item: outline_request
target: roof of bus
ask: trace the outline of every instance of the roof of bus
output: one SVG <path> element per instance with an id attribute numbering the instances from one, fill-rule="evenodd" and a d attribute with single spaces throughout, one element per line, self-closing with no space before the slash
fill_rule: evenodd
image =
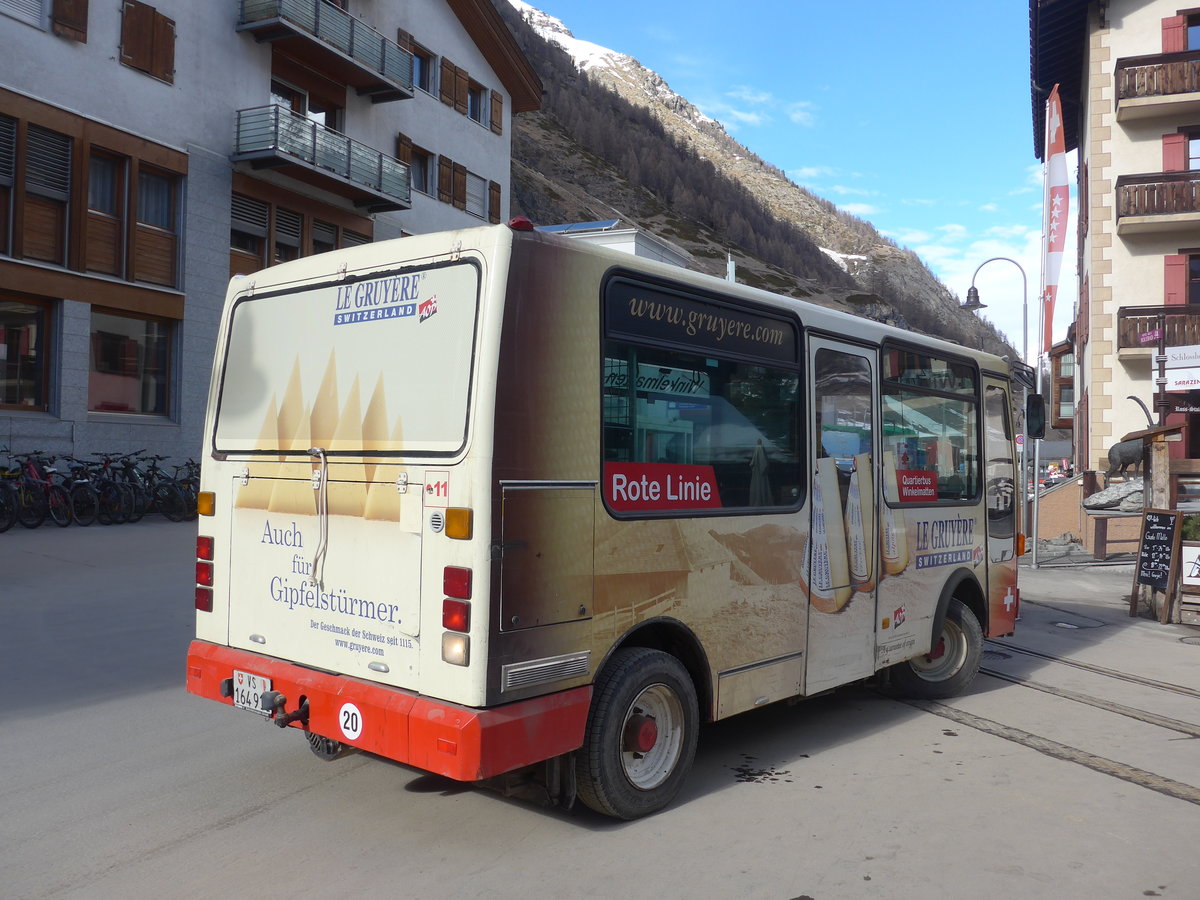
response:
<path id="1" fill-rule="evenodd" d="M 247 276 L 236 276 L 230 284 L 230 298 L 248 288 L 258 292 L 325 280 L 343 268 L 349 273 L 442 259 L 464 250 L 476 250 L 487 256 L 506 252 L 514 241 L 552 244 L 579 254 L 599 257 L 627 270 L 645 273 L 716 294 L 745 299 L 761 305 L 793 311 L 806 327 L 840 337 L 852 336 L 863 343 L 878 344 L 888 339 L 923 345 L 931 350 L 976 360 L 982 368 L 1003 373 L 1011 371 L 1008 361 L 987 352 L 893 326 L 815 303 L 779 294 L 552 233 L 495 225 L 405 237 L 348 248 L 276 265 Z"/>
<path id="2" fill-rule="evenodd" d="M 516 232 L 516 240 L 535 240 L 566 245 L 579 252 L 603 257 L 626 269 L 646 272 L 660 277 L 701 288 L 708 292 L 748 299 L 760 304 L 794 311 L 806 327 L 841 337 L 852 336 L 860 342 L 878 344 L 888 339 L 926 345 L 929 349 L 976 360 L 982 368 L 1008 374 L 1011 368 L 1008 361 L 988 352 L 951 341 L 883 323 L 811 301 L 778 294 L 692 270 L 679 267 L 539 230 L 535 232 Z M 823 295 L 833 302 L 834 295 Z"/>

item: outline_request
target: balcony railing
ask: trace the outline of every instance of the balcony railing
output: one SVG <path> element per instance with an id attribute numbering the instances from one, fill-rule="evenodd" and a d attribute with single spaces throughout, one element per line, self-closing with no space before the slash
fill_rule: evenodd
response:
<path id="1" fill-rule="evenodd" d="M 1118 233 L 1164 232 L 1180 229 L 1193 229 L 1200 225 L 1200 170 L 1120 176 L 1116 181 Z"/>
<path id="2" fill-rule="evenodd" d="M 292 166 L 290 174 L 299 179 L 350 197 L 360 206 L 373 212 L 403 209 L 410 207 L 409 167 L 381 152 L 316 123 L 281 106 L 273 105 L 238 111 L 233 161 L 249 161 L 255 168 Z"/>
<path id="3" fill-rule="evenodd" d="M 1157 350 L 1161 338 L 1163 347 L 1172 347 L 1200 345 L 1200 305 L 1122 307 L 1118 310 L 1117 325 L 1117 350 L 1140 349 Z"/>
<path id="4" fill-rule="evenodd" d="M 1115 73 L 1118 120 L 1123 120 L 1178 113 L 1181 105 L 1200 108 L 1200 51 L 1190 51 L 1123 58 L 1118 60 Z"/>
<path id="5" fill-rule="evenodd" d="M 237 30 L 250 32 L 260 41 L 272 41 L 286 44 L 292 52 L 324 73 L 331 74 L 377 101 L 411 98 L 413 91 L 411 54 L 372 28 L 326 0 L 241 0 Z"/>

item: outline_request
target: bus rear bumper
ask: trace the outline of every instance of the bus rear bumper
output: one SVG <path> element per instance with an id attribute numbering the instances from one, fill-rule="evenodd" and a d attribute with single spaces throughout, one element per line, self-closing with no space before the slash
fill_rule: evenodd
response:
<path id="1" fill-rule="evenodd" d="M 271 679 L 271 689 L 286 697 L 284 712 L 296 711 L 304 698 L 308 703 L 308 731 L 460 782 L 484 779 L 575 750 L 582 745 L 592 688 L 586 686 L 492 708 L 478 709 L 435 700 L 416 693 L 302 667 L 262 655 L 194 640 L 188 650 L 186 686 L 188 693 L 233 706 L 230 687 L 234 669 Z M 349 738 L 341 725 L 358 725 L 358 737 Z M 357 710 L 358 721 L 346 716 Z M 289 727 L 304 727 L 295 720 Z"/>

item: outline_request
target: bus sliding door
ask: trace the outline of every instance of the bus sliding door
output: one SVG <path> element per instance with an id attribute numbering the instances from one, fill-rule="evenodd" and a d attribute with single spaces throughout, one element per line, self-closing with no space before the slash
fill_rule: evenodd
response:
<path id="1" fill-rule="evenodd" d="M 876 397 L 877 365 L 875 352 L 816 337 L 809 342 L 810 390 L 811 527 L 805 555 L 808 578 L 809 623 L 806 690 L 809 694 L 874 674 L 876 602 L 879 562 L 877 511 L 878 410 Z"/>

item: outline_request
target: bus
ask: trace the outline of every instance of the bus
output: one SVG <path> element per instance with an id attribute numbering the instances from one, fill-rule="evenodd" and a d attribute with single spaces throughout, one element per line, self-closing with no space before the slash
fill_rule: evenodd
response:
<path id="1" fill-rule="evenodd" d="M 904 694 L 935 699 L 961 693 L 977 674 L 984 637 L 1012 634 L 1019 610 L 1012 372 L 1002 358 L 820 306 L 534 229 L 518 218 L 504 225 L 398 239 L 297 260 L 231 280 L 219 331 L 204 433 L 196 572 L 196 632 L 187 654 L 187 691 L 303 732 L 313 752 L 327 760 L 358 749 L 463 782 L 535 784 L 548 800 L 629 820 L 657 811 L 675 799 L 693 761 L 702 724 L 873 678 Z"/>

